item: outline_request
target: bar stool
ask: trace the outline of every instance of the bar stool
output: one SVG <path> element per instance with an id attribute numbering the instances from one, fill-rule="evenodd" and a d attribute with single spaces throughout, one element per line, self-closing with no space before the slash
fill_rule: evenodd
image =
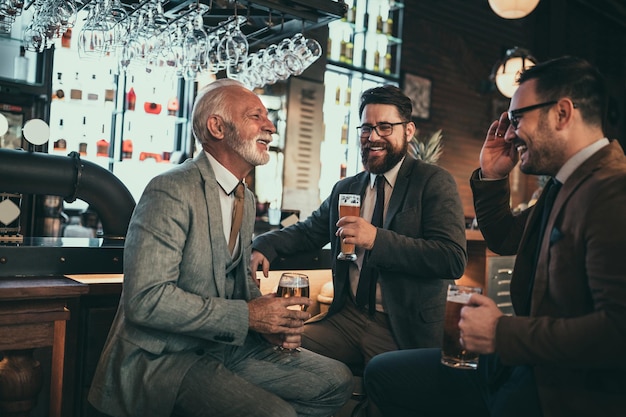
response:
<path id="1" fill-rule="evenodd" d="M 362 371 L 361 374 L 353 374 L 353 389 L 351 397 L 351 400 L 356 401 L 357 403 L 351 412 L 350 417 L 366 417 L 367 413 L 368 399 L 364 389 Z"/>

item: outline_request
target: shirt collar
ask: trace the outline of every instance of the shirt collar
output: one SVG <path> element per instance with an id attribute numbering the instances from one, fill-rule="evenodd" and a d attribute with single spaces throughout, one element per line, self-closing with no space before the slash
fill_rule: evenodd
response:
<path id="1" fill-rule="evenodd" d="M 215 174 L 216 180 L 218 184 L 227 195 L 230 195 L 241 180 L 239 179 L 229 171 L 221 164 L 208 152 L 204 151 Z"/>
<path id="2" fill-rule="evenodd" d="M 383 174 L 382 174 L 393 189 L 395 184 L 398 174 L 400 167 L 404 160 L 404 156 L 395 166 Z M 375 185 L 376 178 L 379 174 L 370 173 L 370 186 L 372 189 Z"/>
<path id="3" fill-rule="evenodd" d="M 576 169 L 581 165 L 590 157 L 600 149 L 605 146 L 609 145 L 609 141 L 607 138 L 603 138 L 596 141 L 590 145 L 584 148 L 571 157 L 561 168 L 555 176 L 556 179 L 563 184 Z"/>

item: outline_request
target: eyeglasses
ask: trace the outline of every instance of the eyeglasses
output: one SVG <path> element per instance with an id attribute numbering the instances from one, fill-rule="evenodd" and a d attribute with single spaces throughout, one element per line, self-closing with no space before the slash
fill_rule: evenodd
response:
<path id="1" fill-rule="evenodd" d="M 402 122 L 390 123 L 380 123 L 376 125 L 363 125 L 357 127 L 357 131 L 361 139 L 368 139 L 371 135 L 372 131 L 375 130 L 378 136 L 382 137 L 386 137 L 390 136 L 393 132 L 393 127 L 397 125 L 403 125 L 409 123 L 407 120 Z"/>
<path id="2" fill-rule="evenodd" d="M 554 100 L 550 101 L 533 105 L 512 110 L 508 111 L 508 118 L 511 124 L 516 131 L 519 123 L 520 116 L 524 113 L 537 109 L 544 107 L 550 106 L 559 102 Z"/>

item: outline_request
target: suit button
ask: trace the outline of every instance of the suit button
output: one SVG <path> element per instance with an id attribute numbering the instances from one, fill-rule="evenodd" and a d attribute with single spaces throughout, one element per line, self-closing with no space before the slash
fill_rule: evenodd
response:
<path id="1" fill-rule="evenodd" d="M 198 349 L 195 351 L 196 355 L 201 356 L 205 354 L 205 353 L 204 349 Z"/>

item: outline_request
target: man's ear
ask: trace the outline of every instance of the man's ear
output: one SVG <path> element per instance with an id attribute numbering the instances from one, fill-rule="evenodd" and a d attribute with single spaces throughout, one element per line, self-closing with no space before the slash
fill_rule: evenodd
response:
<path id="1" fill-rule="evenodd" d="M 410 141 L 413 137 L 415 135 L 416 129 L 415 123 L 412 121 L 411 121 L 406 124 L 407 140 L 408 141 Z"/>
<path id="2" fill-rule="evenodd" d="M 557 128 L 560 128 L 564 126 L 572 119 L 574 110 L 576 107 L 574 103 L 568 98 L 564 98 L 559 100 L 555 107 L 557 111 Z"/>
<path id="3" fill-rule="evenodd" d="M 207 120 L 207 128 L 210 134 L 216 139 L 223 139 L 224 135 L 224 127 L 222 118 L 216 115 L 211 115 Z"/>

